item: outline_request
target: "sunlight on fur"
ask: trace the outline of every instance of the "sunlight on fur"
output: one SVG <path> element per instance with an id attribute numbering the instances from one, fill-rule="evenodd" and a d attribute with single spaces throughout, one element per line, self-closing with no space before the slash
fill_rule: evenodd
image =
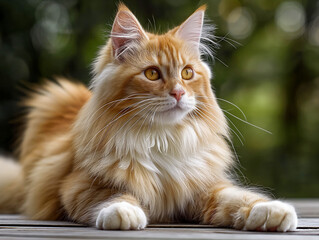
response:
<path id="1" fill-rule="evenodd" d="M 19 165 L 7 159 L 0 159 L 0 212 L 22 213 L 31 219 L 54 220 L 63 219 L 95 226 L 100 229 L 143 229 L 150 223 L 190 222 L 248 230 L 277 231 L 294 231 L 297 225 L 297 217 L 293 207 L 280 201 L 274 201 L 262 194 L 237 186 L 230 173 L 235 161 L 228 144 L 230 138 L 226 120 L 211 88 L 210 79 L 212 75 L 208 66 L 202 59 L 204 55 L 214 55 L 209 44 L 214 44 L 213 28 L 203 22 L 206 6 L 199 7 L 184 23 L 162 35 L 145 32 L 136 18 L 125 5 L 120 3 L 109 40 L 100 52 L 94 64 L 94 77 L 89 88 L 60 78 L 54 83 L 49 81 L 38 89 L 23 103 L 30 109 L 25 119 L 26 125 L 20 148 Z"/>

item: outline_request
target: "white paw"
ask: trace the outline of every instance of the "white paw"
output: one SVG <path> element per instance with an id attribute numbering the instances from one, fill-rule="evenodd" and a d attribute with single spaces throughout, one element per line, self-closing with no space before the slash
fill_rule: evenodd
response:
<path id="1" fill-rule="evenodd" d="M 107 207 L 102 209 L 99 213 L 96 222 L 96 226 L 98 229 L 109 230 L 114 230 L 118 229 L 123 230 L 137 230 L 144 229 L 147 224 L 147 219 L 145 214 L 141 208 L 126 202 L 120 202 L 118 203 L 114 203 Z"/>
<path id="2" fill-rule="evenodd" d="M 278 231 L 280 232 L 293 231 L 296 229 L 298 220 L 294 207 L 286 203 L 279 201 L 272 201 L 266 202 L 258 203 L 252 208 L 244 226 L 244 230 L 251 230 L 272 231 Z"/>

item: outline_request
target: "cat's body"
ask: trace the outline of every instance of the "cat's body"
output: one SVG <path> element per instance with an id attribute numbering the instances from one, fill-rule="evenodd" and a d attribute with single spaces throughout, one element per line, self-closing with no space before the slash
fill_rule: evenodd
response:
<path id="1" fill-rule="evenodd" d="M 44 85 L 25 102 L 31 109 L 27 116 L 26 130 L 21 144 L 20 162 L 23 169 L 4 160 L 0 161 L 0 212 L 19 211 L 34 219 L 68 219 L 106 229 L 141 229 L 151 222 L 166 222 L 187 221 L 252 230 L 256 229 L 286 231 L 295 229 L 297 222 L 295 211 L 290 205 L 277 201 L 271 201 L 265 196 L 233 185 L 229 171 L 233 164 L 232 155 L 227 143 L 228 133 L 227 123 L 210 87 L 211 73 L 206 64 L 200 60 L 200 40 L 202 36 L 204 8 L 200 8 L 180 26 L 163 35 L 153 35 L 144 31 L 132 13 L 121 4 L 113 26 L 111 39 L 101 51 L 95 65 L 95 77 L 90 91 L 82 85 L 71 83 L 63 79 Z"/>

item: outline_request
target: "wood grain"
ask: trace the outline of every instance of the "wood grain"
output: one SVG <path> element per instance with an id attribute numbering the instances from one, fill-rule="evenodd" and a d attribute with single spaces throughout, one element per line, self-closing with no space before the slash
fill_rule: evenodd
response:
<path id="1" fill-rule="evenodd" d="M 106 239 L 174 239 L 232 239 L 239 240 L 262 239 L 287 240 L 285 239 L 319 240 L 319 199 L 307 200 L 290 199 L 289 202 L 295 206 L 300 218 L 299 219 L 298 228 L 296 232 L 282 233 L 276 233 L 270 232 L 266 233 L 258 232 L 238 231 L 233 229 L 223 228 L 218 228 L 207 225 L 181 224 L 153 224 L 148 226 L 148 228 L 142 231 L 103 231 L 90 227 L 70 222 L 52 221 L 39 221 L 29 220 L 20 215 L 0 215 L 0 239 L 15 239 L 20 240 L 25 239 L 29 240 L 36 239 Z"/>

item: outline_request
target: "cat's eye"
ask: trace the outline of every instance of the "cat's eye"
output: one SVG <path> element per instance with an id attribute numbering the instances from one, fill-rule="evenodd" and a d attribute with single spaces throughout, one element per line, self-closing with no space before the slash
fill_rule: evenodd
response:
<path id="1" fill-rule="evenodd" d="M 186 67 L 182 70 L 181 75 L 184 80 L 189 80 L 193 77 L 194 73 L 193 74 L 193 69 L 189 67 Z"/>
<path id="2" fill-rule="evenodd" d="M 160 79 L 160 75 L 159 70 L 156 69 L 156 68 L 150 67 L 152 68 L 149 68 L 144 71 L 144 75 L 145 75 L 147 79 L 154 81 Z"/>

